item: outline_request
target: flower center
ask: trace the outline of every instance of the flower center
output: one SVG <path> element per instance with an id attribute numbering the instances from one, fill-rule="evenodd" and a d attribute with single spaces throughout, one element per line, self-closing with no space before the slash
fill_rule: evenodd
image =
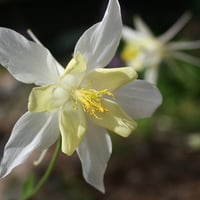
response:
<path id="1" fill-rule="evenodd" d="M 82 106 L 84 111 L 88 113 L 92 116 L 93 116 L 98 119 L 100 119 L 97 115 L 96 113 L 104 113 L 108 111 L 110 111 L 102 105 L 103 97 L 105 95 L 112 96 L 113 98 L 113 95 L 109 90 L 105 89 L 99 91 L 92 89 L 86 89 L 83 88 L 73 91 L 73 95 L 72 95 L 75 101 L 75 109 L 77 105 L 79 102 Z"/>

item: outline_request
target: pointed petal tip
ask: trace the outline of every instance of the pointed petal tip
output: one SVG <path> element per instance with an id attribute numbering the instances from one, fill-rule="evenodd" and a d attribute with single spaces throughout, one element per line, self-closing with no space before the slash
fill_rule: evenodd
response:
<path id="1" fill-rule="evenodd" d="M 103 194 L 105 194 L 106 193 L 104 184 L 103 183 L 101 184 L 92 183 L 89 179 L 88 181 L 84 176 L 85 181 L 91 186 L 95 188 L 97 190 Z"/>
<path id="2" fill-rule="evenodd" d="M 0 166 L 0 179 L 1 179 L 8 175 L 10 172 L 7 172 L 6 174 L 7 169 L 6 171 L 5 167 L 2 166 L 2 163 Z"/>
<path id="3" fill-rule="evenodd" d="M 34 42 L 28 40 L 22 35 L 15 31 L 11 29 L 0 27 L 0 64 L 9 71 L 12 76 L 17 80 L 21 82 L 30 84 L 34 83 L 37 85 L 42 85 L 51 83 L 57 81 L 59 77 L 58 69 L 60 65 L 53 57 L 49 51 L 49 50 L 42 46 Z"/>
<path id="4" fill-rule="evenodd" d="M 10 137 L 5 147 L 2 159 L 0 165 L 0 177 L 2 178 L 9 174 L 13 169 L 22 164 L 30 157 L 35 150 L 44 150 L 50 147 L 57 139 L 59 133 L 57 123 L 57 113 L 52 114 L 44 113 L 34 113 L 27 112 L 18 120 L 14 127 Z M 28 129 L 28 135 L 26 134 Z"/>
<path id="5" fill-rule="evenodd" d="M 105 187 L 102 179 L 101 182 L 97 182 L 96 180 L 88 179 L 87 176 L 85 176 L 83 175 L 86 182 L 93 187 L 103 194 L 105 194 Z"/>
<path id="6" fill-rule="evenodd" d="M 94 187 L 102 193 L 105 194 L 105 186 L 104 185 L 96 187 Z"/>
<path id="7" fill-rule="evenodd" d="M 119 44 L 121 38 L 122 26 L 121 11 L 120 6 L 118 0 L 110 0 L 107 7 L 103 18 L 100 22 L 95 24 L 85 31 L 79 39 L 76 45 L 74 51 L 74 55 L 78 51 L 80 51 L 84 56 L 87 62 L 88 70 L 107 66 L 113 57 L 116 51 Z"/>
<path id="8" fill-rule="evenodd" d="M 87 177 L 83 175 L 86 182 L 100 192 L 104 194 L 105 194 L 105 188 L 103 180 L 103 177 L 102 180 L 97 182 L 97 180 L 92 180 L 92 178 L 88 179 Z"/>
<path id="9" fill-rule="evenodd" d="M 110 157 L 112 150 L 112 145 L 110 136 L 106 132 L 105 130 L 100 127 L 97 126 L 92 123 L 91 122 L 88 126 L 88 131 L 83 140 L 77 149 L 77 153 L 80 159 L 82 166 L 82 170 L 83 176 L 85 180 L 88 184 L 92 186 L 99 191 L 103 193 L 105 193 L 104 180 L 104 176 L 108 161 Z"/>
<path id="10" fill-rule="evenodd" d="M 62 143 L 61 147 L 61 151 L 68 156 L 72 156 L 76 149 L 72 148 L 71 148 L 68 146 Z"/>

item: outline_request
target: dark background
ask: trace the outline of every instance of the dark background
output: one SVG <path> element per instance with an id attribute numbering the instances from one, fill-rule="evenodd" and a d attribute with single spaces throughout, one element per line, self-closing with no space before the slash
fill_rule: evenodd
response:
<path id="1" fill-rule="evenodd" d="M 106 6 L 108 1 L 106 0 L 97 0 L 93 1 L 89 0 L 79 1 L 75 0 L 71 1 L 63 0 L 50 1 L 28 0 L 5 0 L 0 2 L 0 26 L 11 28 L 16 30 L 25 35 L 28 28 L 30 28 L 41 41 L 44 45 L 48 47 L 57 58 L 64 58 L 66 54 L 71 53 L 77 40 L 84 30 L 85 30 L 91 25 L 99 21 L 103 15 Z M 123 22 L 126 24 L 132 24 L 132 15 L 138 14 L 143 17 L 156 33 L 163 32 L 177 19 L 187 10 L 193 11 L 192 12 L 197 21 L 200 16 L 200 2 L 197 0 L 174 0 L 158 1 L 152 0 L 148 1 L 142 0 L 121 0 L 120 3 L 122 11 Z"/>

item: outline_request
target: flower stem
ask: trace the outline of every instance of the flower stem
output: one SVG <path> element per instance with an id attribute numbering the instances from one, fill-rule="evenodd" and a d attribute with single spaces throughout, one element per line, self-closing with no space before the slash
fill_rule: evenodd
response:
<path id="1" fill-rule="evenodd" d="M 48 167 L 46 171 L 43 176 L 38 183 L 32 190 L 30 193 L 28 193 L 24 198 L 23 196 L 21 200 L 27 200 L 35 195 L 41 188 L 45 183 L 47 180 L 55 165 L 57 159 L 60 152 L 61 146 L 61 140 L 59 137 L 59 139 L 56 146 L 55 150 L 53 154 L 51 162 L 50 162 Z"/>

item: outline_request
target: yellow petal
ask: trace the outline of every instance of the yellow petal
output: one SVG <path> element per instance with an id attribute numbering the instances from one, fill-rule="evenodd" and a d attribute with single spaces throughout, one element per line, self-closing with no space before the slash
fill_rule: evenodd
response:
<path id="1" fill-rule="evenodd" d="M 59 124 L 60 129 L 62 138 L 62 152 L 63 152 L 68 155 L 71 155 L 75 151 L 82 139 L 86 130 L 86 120 L 84 114 L 82 110 L 77 108 L 76 110 L 74 109 L 70 109 L 62 111 L 60 115 Z"/>
<path id="2" fill-rule="evenodd" d="M 104 101 L 102 102 L 105 108 L 109 110 L 108 111 L 103 113 L 98 113 L 98 119 L 93 117 L 90 117 L 95 124 L 99 126 L 103 127 L 121 136 L 126 137 L 130 135 L 136 128 L 137 127 L 137 123 L 120 108 L 118 104 L 112 101 L 104 99 Z"/>
<path id="3" fill-rule="evenodd" d="M 135 70 L 131 67 L 122 67 L 118 68 L 99 68 L 91 72 L 87 75 L 86 76 L 84 80 L 84 83 L 86 87 L 91 85 L 92 88 L 96 90 L 100 90 L 107 89 L 110 91 L 113 91 L 124 85 L 133 80 L 137 78 L 138 75 L 137 74 Z"/>
<path id="4" fill-rule="evenodd" d="M 62 106 L 67 99 L 68 96 L 67 91 L 55 84 L 54 84 L 52 85 L 51 85 L 40 87 L 33 88 L 29 96 L 28 109 L 29 111 L 34 112 L 43 112 L 52 111 L 56 109 L 60 106 Z"/>
<path id="5" fill-rule="evenodd" d="M 81 53 L 78 52 L 74 57 L 74 58 L 71 59 L 66 68 L 62 76 L 61 75 L 61 79 L 65 77 L 67 74 L 72 73 L 70 74 L 84 72 L 86 69 L 86 62 L 84 58 Z"/>

